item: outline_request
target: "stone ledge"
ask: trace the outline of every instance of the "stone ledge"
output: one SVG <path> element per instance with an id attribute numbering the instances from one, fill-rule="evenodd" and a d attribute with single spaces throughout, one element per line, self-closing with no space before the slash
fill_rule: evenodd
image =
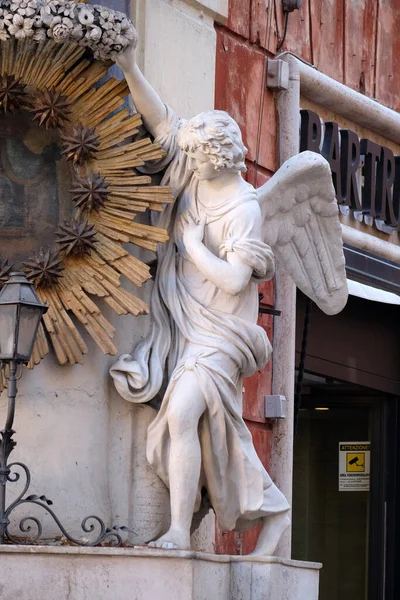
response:
<path id="1" fill-rule="evenodd" d="M 56 597 L 71 600 L 105 600 L 111 598 L 115 600 L 211 600 L 318 600 L 318 579 L 320 564 L 269 557 L 263 558 L 217 555 L 196 552 L 170 551 L 142 548 L 94 548 L 31 546 L 6 546 L 0 546 L 0 596 L 2 600 L 52 600 Z"/>
<path id="2" fill-rule="evenodd" d="M 180 0 L 189 5 L 193 6 L 197 9 L 202 10 L 208 15 L 216 21 L 222 24 L 226 24 L 228 18 L 229 8 L 229 0 Z"/>
<path id="3" fill-rule="evenodd" d="M 279 564 L 291 567 L 310 569 L 318 569 L 322 568 L 322 564 L 317 562 L 309 562 L 282 558 L 273 556 L 269 557 L 261 557 L 230 555 L 221 555 L 209 553 L 193 551 L 173 550 L 164 550 L 141 546 L 126 548 L 100 547 L 87 547 L 39 545 L 7 545 L 0 545 L 0 556 L 6 554 L 26 554 L 87 555 L 116 557 L 132 557 L 165 558 L 192 559 L 223 563 L 240 562 L 258 563 Z"/>
<path id="4" fill-rule="evenodd" d="M 193 0 L 193 3 L 201 5 L 210 11 L 211 14 L 218 23 L 224 24 L 227 22 L 228 14 L 228 0 Z"/>

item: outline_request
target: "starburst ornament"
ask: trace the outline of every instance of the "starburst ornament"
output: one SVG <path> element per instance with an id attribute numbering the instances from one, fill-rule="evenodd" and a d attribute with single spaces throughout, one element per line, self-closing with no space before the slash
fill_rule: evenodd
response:
<path id="1" fill-rule="evenodd" d="M 99 137 L 94 128 L 87 128 L 80 123 L 66 133 L 60 135 L 63 148 L 62 154 L 66 156 L 67 160 L 73 161 L 75 164 L 82 165 L 93 158 L 98 149 L 99 143 Z"/>
<path id="2" fill-rule="evenodd" d="M 94 230 L 94 225 L 89 224 L 87 219 L 81 220 L 72 219 L 71 223 L 66 223 L 60 227 L 56 234 L 59 238 L 58 243 L 61 252 L 65 253 L 67 257 L 69 255 L 81 257 L 85 254 L 90 254 L 90 250 L 95 248 L 96 234 Z"/>
<path id="3" fill-rule="evenodd" d="M 44 125 L 47 129 L 60 127 L 69 120 L 70 112 L 70 104 L 67 98 L 62 95 L 60 91 L 46 89 L 45 91 L 38 91 L 34 107 L 31 109 L 35 116 L 34 116 L 33 120 L 38 120 L 40 125 Z"/>
<path id="4" fill-rule="evenodd" d="M 0 260 L 0 289 L 5 284 L 8 279 L 13 268 L 13 265 L 10 265 L 7 259 L 3 259 L 5 260 Z"/>
<path id="5" fill-rule="evenodd" d="M 138 247 L 153 250 L 168 239 L 166 230 L 136 222 L 137 215 L 148 208 L 160 212 L 173 200 L 170 188 L 153 185 L 150 178 L 137 172 L 136 167 L 165 156 L 161 146 L 141 137 L 139 145 L 134 143 L 142 122 L 140 115 L 128 113 L 124 104 L 129 85 L 112 77 L 106 78 L 109 64 L 89 60 L 85 50 L 71 42 L 61 48 L 54 40 L 60 41 L 61 26 L 69 28 L 74 19 L 79 21 L 76 27 L 87 41 L 86 33 L 97 34 L 101 23 L 83 25 L 78 17 L 83 9 L 87 19 L 99 12 L 97 8 L 65 1 L 13 0 L 13 13 L 32 9 L 29 4 L 38 2 L 43 10 L 33 18 L 25 18 L 26 37 L 18 39 L 19 31 L 6 42 L 8 32 L 1 29 L 4 14 L 0 14 L 0 88 L 11 85 L 21 93 L 26 85 L 22 109 L 29 110 L 37 126 L 54 133 L 38 138 L 38 152 L 42 151 L 42 139 L 50 143 L 63 137 L 64 160 L 70 159 L 73 170 L 64 164 L 65 171 L 72 172 L 72 183 L 64 189 L 74 206 L 69 222 L 55 227 L 55 241 L 50 247 L 32 253 L 25 260 L 24 270 L 35 286 L 39 299 L 50 307 L 38 333 L 40 341 L 35 347 L 31 366 L 38 363 L 49 350 L 47 342 L 51 343 L 59 364 L 81 364 L 88 349 L 73 316 L 105 354 L 115 355 L 119 352 L 113 340 L 114 329 L 98 305 L 100 297 L 117 315 L 130 314 L 134 316 L 148 313 L 148 305 L 121 284 L 122 275 L 138 287 L 150 278 L 148 266 L 129 253 L 124 244 L 130 242 Z M 102 8 L 98 17 L 104 20 L 109 36 L 129 23 L 125 17 L 119 22 L 112 10 Z M 12 270 L 2 259 L 7 258 L 7 247 L 0 254 L 0 287 Z M 110 42 L 103 39 L 97 46 L 99 51 Z M 103 53 L 116 50 L 114 43 Z M 0 117 L 4 110 L 0 101 Z M 11 105 L 7 101 L 7 112 Z M 6 78 L 12 74 L 15 79 Z M 21 5 L 28 3 L 27 9 Z"/>
<path id="6" fill-rule="evenodd" d="M 108 187 L 110 184 L 98 173 L 91 173 L 88 177 L 82 178 L 77 174 L 75 175 L 75 179 L 72 190 L 71 188 L 72 197 L 80 213 L 89 213 L 93 210 L 98 211 L 104 204 L 108 196 Z"/>
<path id="7" fill-rule="evenodd" d="M 5 115 L 8 112 L 13 113 L 22 108 L 26 107 L 27 103 L 25 88 L 25 86 L 21 84 L 21 79 L 17 79 L 12 75 L 3 74 L 5 75 L 0 76 L 0 108 Z"/>
<path id="8" fill-rule="evenodd" d="M 46 249 L 41 248 L 31 259 L 23 264 L 23 267 L 29 280 L 34 283 L 36 288 L 45 288 L 53 286 L 61 276 L 61 272 L 64 268 L 62 265 L 62 257 L 60 256 L 59 249 L 55 247 L 50 247 Z"/>

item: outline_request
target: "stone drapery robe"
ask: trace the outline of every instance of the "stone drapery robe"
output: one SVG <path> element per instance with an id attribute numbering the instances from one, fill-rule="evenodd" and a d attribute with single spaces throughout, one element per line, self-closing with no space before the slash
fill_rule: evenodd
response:
<path id="1" fill-rule="evenodd" d="M 258 312 L 258 282 L 272 278 L 274 271 L 273 255 L 269 247 L 261 241 L 261 219 L 256 195 L 252 186 L 245 184 L 235 197 L 212 207 L 202 205 L 197 193 L 199 182 L 188 168 L 186 154 L 178 148 L 177 134 L 181 121 L 168 109 L 163 134 L 157 139 L 167 152 L 166 157 L 151 169 L 156 172 L 168 165 L 161 184 L 171 186 L 176 202 L 158 216 L 155 225 L 168 229 L 170 240 L 159 247 L 157 273 L 151 299 L 151 325 L 149 335 L 135 349 L 132 355 L 122 355 L 111 369 L 117 391 L 127 400 L 137 403 L 151 401 L 159 392 L 165 376 L 168 384 L 159 412 L 148 429 L 147 458 L 159 477 L 169 488 L 169 465 L 170 441 L 167 417 L 168 404 L 178 380 L 187 371 L 193 371 L 208 408 L 198 424 L 202 456 L 202 465 L 195 511 L 200 507 L 202 487 L 206 488 L 220 526 L 226 530 L 247 528 L 262 517 L 287 511 L 289 506 L 284 496 L 276 487 L 261 463 L 254 448 L 251 435 L 242 418 L 242 399 L 243 379 L 264 368 L 271 354 L 271 346 L 264 330 L 256 324 Z M 206 218 L 203 244 L 215 255 L 225 260 L 228 252 L 234 252 L 253 269 L 253 277 L 245 289 L 236 296 L 229 295 L 209 282 L 192 262 L 186 253 L 182 238 L 183 226 L 181 215 L 188 210 L 199 219 Z M 187 402 L 192 398 L 188 389 Z"/>

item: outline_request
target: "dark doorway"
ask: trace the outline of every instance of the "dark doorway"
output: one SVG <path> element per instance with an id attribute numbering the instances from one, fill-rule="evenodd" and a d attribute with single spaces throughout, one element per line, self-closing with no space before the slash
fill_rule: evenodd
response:
<path id="1" fill-rule="evenodd" d="M 308 374 L 305 381 L 294 451 L 293 536 L 293 558 L 324 563 L 320 578 L 320 600 L 397 600 L 396 583 L 396 501 L 398 465 L 397 457 L 398 401 L 396 397 L 384 395 L 359 387 Z M 339 443 L 371 443 L 369 490 L 361 489 L 340 490 Z"/>
<path id="2" fill-rule="evenodd" d="M 297 309 L 296 362 L 299 367 L 301 349 L 306 345 L 305 362 L 306 374 L 299 409 L 295 410 L 298 420 L 294 450 L 293 557 L 322 562 L 320 600 L 400 600 L 400 520 L 396 506 L 400 504 L 400 417 L 400 345 L 399 306 L 350 297 L 346 307 L 340 314 L 328 317 L 313 304 L 308 331 L 304 332 L 307 301 L 303 294 L 297 293 Z M 370 487 L 368 491 L 339 491 L 339 442 L 371 442 Z"/>

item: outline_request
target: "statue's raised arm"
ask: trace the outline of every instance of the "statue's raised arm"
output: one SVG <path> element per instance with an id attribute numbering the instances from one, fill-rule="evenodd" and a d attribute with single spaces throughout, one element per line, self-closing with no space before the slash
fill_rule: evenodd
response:
<path id="1" fill-rule="evenodd" d="M 122 70 L 129 87 L 137 112 L 141 114 L 145 125 L 148 131 L 156 138 L 159 133 L 160 125 L 165 121 L 167 114 L 166 107 L 156 92 L 145 78 L 137 65 L 136 56 L 136 44 L 131 44 L 124 52 L 119 54 L 115 53 L 113 57 L 116 63 Z"/>

